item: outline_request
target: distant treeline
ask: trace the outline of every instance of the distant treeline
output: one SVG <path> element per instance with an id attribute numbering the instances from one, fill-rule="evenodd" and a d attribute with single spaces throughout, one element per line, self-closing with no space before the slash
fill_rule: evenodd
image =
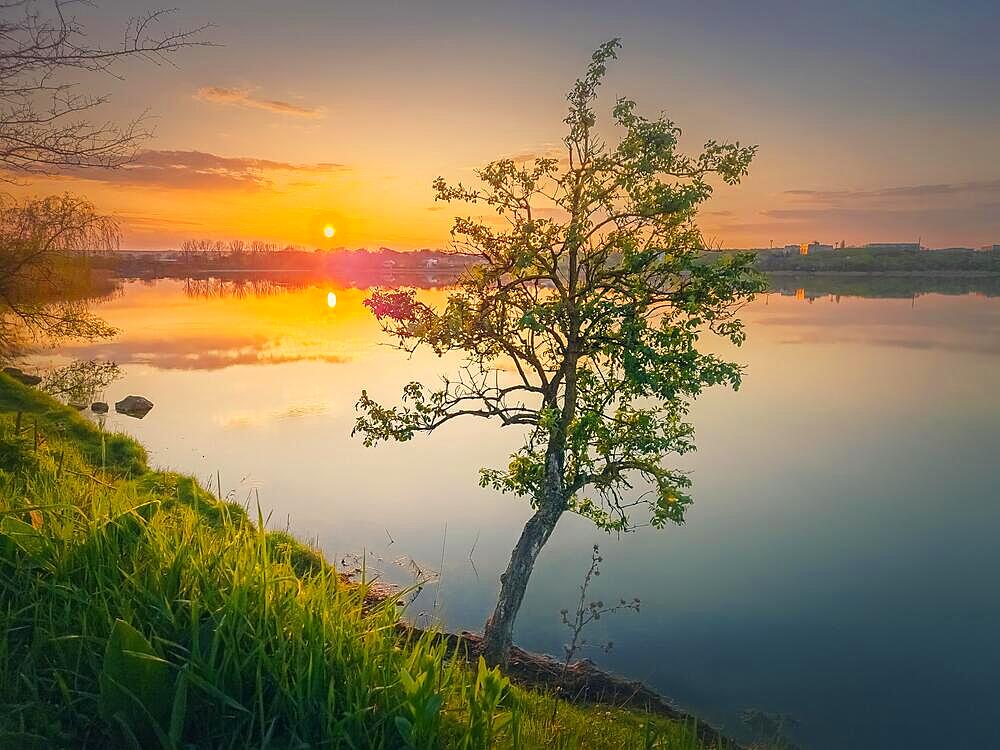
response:
<path id="1" fill-rule="evenodd" d="M 268 296 L 318 286 L 365 289 L 375 287 L 441 288 L 453 284 L 469 262 L 455 263 L 456 256 L 447 256 L 451 263 L 428 266 L 413 260 L 437 257 L 432 253 L 412 253 L 349 251 L 318 253 L 294 250 L 275 252 L 283 262 L 266 266 L 237 268 L 227 265 L 208 265 L 126 258 L 115 260 L 116 278 L 103 269 L 81 276 L 79 298 L 98 298 L 117 292 L 121 278 L 184 280 L 186 294 L 193 297 L 253 297 Z M 977 294 L 1000 298 L 1000 274 L 983 270 L 963 271 L 950 268 L 940 271 L 870 271 L 772 270 L 762 263 L 767 274 L 770 293 L 811 298 L 827 296 L 886 298 L 908 298 L 931 293 L 953 295 Z M 403 262 L 395 265 L 381 262 L 399 256 Z M 90 258 L 91 264 L 110 261 L 108 257 Z"/>
<path id="2" fill-rule="evenodd" d="M 195 275 L 218 271 L 292 271 L 343 274 L 386 274 L 417 271 L 431 273 L 456 274 L 477 260 L 472 256 L 438 250 L 398 251 L 385 247 L 376 250 L 360 249 L 308 250 L 293 246 L 282 247 L 274 243 L 251 241 L 190 240 L 183 243 L 177 251 L 123 252 L 95 259 L 94 262 L 126 276 L 165 276 Z M 976 275 L 1000 274 L 1000 252 L 959 249 L 935 251 L 900 249 L 841 248 L 802 255 L 778 250 L 758 250 L 757 268 L 768 273 L 804 273 Z M 716 257 L 718 253 L 709 253 L 706 258 Z"/>
<path id="3" fill-rule="evenodd" d="M 827 273 L 946 274 L 1000 274 L 1000 251 L 977 251 L 969 249 L 928 250 L 851 248 L 841 248 L 802 255 L 780 251 L 758 251 L 757 268 L 767 272 Z"/>
<path id="4" fill-rule="evenodd" d="M 429 249 L 404 252 L 383 247 L 376 250 L 360 249 L 308 250 L 293 246 L 282 247 L 274 243 L 234 241 L 192 240 L 183 242 L 177 251 L 121 252 L 103 258 L 102 262 L 122 275 L 141 276 L 196 274 L 214 271 L 297 271 L 306 272 L 395 270 L 428 271 L 459 271 L 471 262 L 471 256 Z"/>

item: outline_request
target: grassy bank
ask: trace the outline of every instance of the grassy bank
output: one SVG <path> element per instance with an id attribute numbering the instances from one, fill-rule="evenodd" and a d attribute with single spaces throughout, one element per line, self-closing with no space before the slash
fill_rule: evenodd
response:
<path id="1" fill-rule="evenodd" d="M 143 448 L 126 436 L 103 433 L 81 415 L 0 374 L 0 747 L 285 748 L 312 747 L 576 748 L 702 748 L 691 726 L 661 718 L 600 706 L 580 707 L 512 686 L 500 672 L 449 658 L 430 636 L 402 640 L 397 627 L 396 602 L 365 603 L 365 586 L 345 583 L 320 555 L 284 533 L 269 533 L 241 507 L 218 501 L 191 477 L 150 469 Z"/>

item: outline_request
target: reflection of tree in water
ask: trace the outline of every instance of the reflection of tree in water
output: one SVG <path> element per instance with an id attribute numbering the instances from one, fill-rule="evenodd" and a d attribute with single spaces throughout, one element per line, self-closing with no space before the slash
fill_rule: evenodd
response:
<path id="1" fill-rule="evenodd" d="M 753 737 L 752 749 L 769 750 L 800 750 L 799 746 L 792 741 L 789 735 L 799 729 L 799 722 L 793 717 L 787 714 L 770 713 L 754 709 L 747 709 L 740 713 L 740 720 L 749 730 Z"/>
<path id="2" fill-rule="evenodd" d="M 50 369 L 45 375 L 40 385 L 41 389 L 75 407 L 83 408 L 94 402 L 107 387 L 121 376 L 121 369 L 116 363 L 92 360 L 84 361 L 80 360 L 64 366 Z"/>
<path id="3" fill-rule="evenodd" d="M 36 347 L 51 345 L 67 338 L 95 339 L 113 335 L 114 329 L 89 311 L 92 300 L 110 296 L 120 287 L 111 276 L 93 273 L 89 260 L 92 255 L 112 252 L 118 244 L 118 227 L 113 220 L 96 212 L 92 204 L 84 199 L 68 195 L 22 201 L 0 200 L 0 360 L 10 360 Z"/>

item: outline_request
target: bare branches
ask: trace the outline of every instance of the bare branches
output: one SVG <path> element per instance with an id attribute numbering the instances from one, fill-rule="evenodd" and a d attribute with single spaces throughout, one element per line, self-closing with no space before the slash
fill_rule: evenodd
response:
<path id="1" fill-rule="evenodd" d="M 570 631 L 571 637 L 570 642 L 564 646 L 563 678 L 567 674 L 574 657 L 585 647 L 596 645 L 607 653 L 613 648 L 613 641 L 608 641 L 602 644 L 591 644 L 584 636 L 584 632 L 588 626 L 604 617 L 629 609 L 639 614 L 641 603 L 637 596 L 631 600 L 621 599 L 616 604 L 606 604 L 601 600 L 587 601 L 588 590 L 594 578 L 600 576 L 600 565 L 604 560 L 596 543 L 592 549 L 591 562 L 580 588 L 580 595 L 574 614 L 565 609 L 560 612 L 562 623 Z"/>
<path id="2" fill-rule="evenodd" d="M 205 25 L 189 29 L 164 29 L 173 11 L 155 10 L 127 20 L 119 46 L 93 45 L 82 22 L 71 12 L 79 3 L 69 0 L 28 0 L 0 4 L 0 167 L 12 173 L 46 173 L 69 167 L 118 167 L 131 160 L 139 143 L 149 135 L 142 115 L 123 125 L 89 119 L 107 100 L 106 96 L 79 93 L 76 84 L 66 78 L 69 73 L 102 74 L 121 79 L 120 63 L 135 57 L 155 65 L 170 64 L 172 55 L 185 48 L 210 45 L 202 36 L 211 26 Z"/>

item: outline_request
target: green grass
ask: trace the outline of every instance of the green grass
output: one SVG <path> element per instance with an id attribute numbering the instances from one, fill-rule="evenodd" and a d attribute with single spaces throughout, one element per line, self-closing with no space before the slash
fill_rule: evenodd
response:
<path id="1" fill-rule="evenodd" d="M 135 441 L 125 435 L 100 432 L 82 415 L 66 407 L 42 393 L 22 385 L 0 373 L 0 413 L 22 413 L 22 429 L 32 431 L 36 422 L 45 435 L 65 438 L 87 464 L 107 470 L 117 476 L 139 475 L 147 471 L 147 457 L 145 449 Z"/>
<path id="2" fill-rule="evenodd" d="M 285 533 L 267 532 L 239 506 L 220 502 L 190 477 L 149 469 L 143 449 L 127 436 L 104 434 L 78 414 L 0 374 L 0 747 L 330 748 L 701 748 L 692 727 L 639 713 L 598 706 L 573 706 L 548 695 L 512 687 L 500 671 L 450 658 L 431 636 L 407 640 L 399 634 L 397 603 L 365 604 L 365 586 L 345 583 L 321 555 Z"/>

